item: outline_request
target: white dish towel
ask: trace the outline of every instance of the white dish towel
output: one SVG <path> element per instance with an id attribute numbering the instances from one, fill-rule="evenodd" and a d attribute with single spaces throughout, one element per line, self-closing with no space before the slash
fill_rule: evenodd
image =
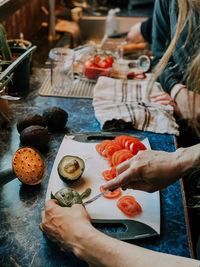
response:
<path id="1" fill-rule="evenodd" d="M 124 130 L 132 127 L 139 130 L 157 133 L 164 133 L 176 135 L 179 135 L 178 126 L 173 115 L 173 108 L 169 105 L 166 106 L 150 102 L 148 96 L 148 89 L 149 80 L 122 80 L 105 77 L 100 77 L 97 82 L 94 88 L 93 105 L 96 118 L 100 123 L 102 129 L 106 131 L 119 130 Z M 152 89 L 152 93 L 162 91 L 162 87 L 159 83 L 155 83 Z"/>

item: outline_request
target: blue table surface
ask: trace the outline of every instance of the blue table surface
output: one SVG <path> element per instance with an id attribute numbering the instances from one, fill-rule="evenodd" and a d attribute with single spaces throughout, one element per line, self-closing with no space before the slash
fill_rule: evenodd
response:
<path id="1" fill-rule="evenodd" d="M 47 167 L 47 173 L 46 177 L 39 186 L 29 187 L 23 185 L 16 179 L 0 188 L 0 266 L 36 266 L 55 267 L 68 266 L 72 267 L 79 266 L 88 266 L 86 263 L 77 258 L 71 253 L 67 253 L 61 252 L 57 246 L 46 238 L 39 229 L 40 218 L 40 214 L 43 209 L 48 181 L 55 158 L 60 145 L 65 134 L 91 132 L 99 132 L 101 129 L 99 124 L 95 117 L 91 99 L 44 97 L 37 95 L 39 90 L 44 73 L 35 69 L 31 79 L 31 87 L 29 91 L 22 94 L 22 99 L 17 102 L 10 102 L 9 107 L 10 111 L 9 116 L 11 120 L 11 129 L 0 131 L 0 170 L 10 167 L 13 155 L 20 145 L 19 136 L 16 127 L 17 119 L 24 113 L 37 113 L 41 114 L 46 107 L 53 106 L 58 106 L 66 110 L 69 116 L 65 131 L 51 133 L 53 137 L 51 142 L 49 151 L 44 154 Z M 180 180 L 176 183 L 161 191 L 161 235 L 154 237 L 144 239 L 127 241 L 127 242 L 157 251 L 188 257 L 191 257 L 184 208 L 181 185 Z M 136 133 L 148 137 L 152 150 L 161 150 L 172 152 L 175 150 L 174 136 L 165 134 L 158 134 L 134 130 L 130 130 L 126 133 Z"/>

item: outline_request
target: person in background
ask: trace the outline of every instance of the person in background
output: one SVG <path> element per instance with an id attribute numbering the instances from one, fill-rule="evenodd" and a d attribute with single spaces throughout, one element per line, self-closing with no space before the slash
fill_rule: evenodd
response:
<path id="1" fill-rule="evenodd" d="M 192 259 L 156 252 L 121 241 L 112 238 L 95 229 L 92 225 L 88 213 L 82 205 L 75 205 L 70 208 L 64 208 L 59 206 L 55 200 L 50 200 L 45 203 L 45 210 L 41 214 L 42 221 L 39 228 L 53 241 L 57 242 L 60 247 L 64 250 L 72 250 L 76 256 L 96 266 L 110 266 L 115 267 L 120 266 L 134 266 L 138 267 L 153 266 L 199 266 L 199 261 Z M 175 182 L 181 177 L 200 169 L 200 143 L 196 145 L 184 148 L 180 148 L 173 152 L 155 151 L 151 150 L 141 151 L 133 158 L 121 164 L 117 168 L 117 177 L 104 185 L 104 189 L 110 189 L 121 186 L 124 189 L 128 188 L 152 192 L 159 190 Z M 200 10 L 200 5 L 198 0 L 181 0 L 173 1 L 156 0 L 155 13 L 159 11 L 158 9 L 168 5 L 171 6 L 163 14 L 172 30 L 172 40 L 164 56 L 160 58 L 158 66 L 155 70 L 155 79 L 162 73 L 172 55 L 180 36 L 182 32 L 183 26 L 190 25 L 190 19 L 199 18 Z M 191 55 L 190 67 L 188 69 L 188 77 L 185 84 L 181 84 L 185 89 L 177 89 L 172 97 L 177 97 L 176 101 L 181 103 L 181 94 L 184 105 L 179 109 L 191 119 L 198 136 L 200 136 L 198 128 L 198 116 L 196 98 L 196 92 L 199 92 L 200 88 L 199 80 L 200 66 L 199 62 L 200 58 L 199 50 L 194 56 Z M 188 33 L 184 43 L 188 41 Z M 156 21 L 157 25 L 163 21 Z M 179 50 L 184 48 L 183 43 Z M 191 105 L 196 108 L 190 108 Z"/>
<path id="2" fill-rule="evenodd" d="M 200 33 L 199 29 L 200 23 L 198 1 L 192 1 L 182 0 L 179 16 L 177 18 L 177 12 L 178 8 L 176 0 L 170 1 L 155 1 L 152 31 L 152 42 L 153 64 L 156 68 L 155 71 L 156 75 L 155 78 L 161 83 L 162 87 L 165 92 L 158 94 L 151 95 L 151 100 L 154 102 L 165 105 L 169 104 L 173 106 L 176 116 L 177 121 L 180 127 L 180 136 L 178 139 L 178 144 L 185 147 L 199 143 L 199 138 L 194 129 L 196 129 L 196 121 L 200 116 L 200 96 L 199 92 L 198 81 L 194 84 L 195 77 L 199 75 L 198 63 L 199 59 L 199 51 Z M 190 9 L 186 14 L 184 11 L 188 3 Z M 178 19 L 179 21 L 179 27 L 176 27 Z M 191 12 L 193 13 L 193 17 L 191 17 Z M 169 42 L 172 44 L 168 47 Z"/>

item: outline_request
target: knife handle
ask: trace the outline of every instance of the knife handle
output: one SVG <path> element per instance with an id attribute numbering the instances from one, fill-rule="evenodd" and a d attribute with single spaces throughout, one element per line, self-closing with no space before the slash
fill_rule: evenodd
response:
<path id="1" fill-rule="evenodd" d="M 99 227 L 103 232 L 105 229 L 105 233 L 110 236 L 117 239 L 122 240 L 128 240 L 146 238 L 159 235 L 158 234 L 151 226 L 150 228 L 150 226 L 138 221 L 130 220 L 99 220 L 93 219 L 95 220 L 92 220 L 93 225 L 98 229 Z"/>
<path id="2" fill-rule="evenodd" d="M 108 139 L 112 140 L 117 136 L 125 134 L 128 135 L 136 137 L 139 141 L 141 141 L 145 139 L 146 137 L 140 135 L 127 133 L 122 132 L 118 133 L 120 132 L 84 132 L 86 133 L 74 134 L 74 136 L 72 132 L 73 140 L 86 143 L 95 143 L 100 142 L 106 139 Z"/>

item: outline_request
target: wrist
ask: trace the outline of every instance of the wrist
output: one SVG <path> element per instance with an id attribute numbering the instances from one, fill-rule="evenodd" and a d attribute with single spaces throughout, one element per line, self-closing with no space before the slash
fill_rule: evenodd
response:
<path id="1" fill-rule="evenodd" d="M 192 170 L 198 167 L 199 169 L 200 167 L 200 144 L 197 145 L 185 148 L 180 148 L 176 150 L 175 155 L 175 161 L 177 164 L 177 171 L 181 177 L 187 174 Z"/>
<path id="2" fill-rule="evenodd" d="M 90 257 L 91 245 L 95 247 L 95 240 L 97 240 L 100 233 L 100 232 L 95 229 L 92 225 L 89 225 L 84 228 L 80 229 L 76 232 L 75 241 L 73 245 L 73 251 L 76 256 L 86 261 L 90 261 Z M 94 245 L 93 243 L 94 241 Z"/>
<path id="3" fill-rule="evenodd" d="M 186 86 L 182 84 L 175 84 L 171 89 L 170 95 L 173 100 L 175 100 L 175 99 L 179 93 L 182 89 L 182 88 L 186 88 Z"/>

